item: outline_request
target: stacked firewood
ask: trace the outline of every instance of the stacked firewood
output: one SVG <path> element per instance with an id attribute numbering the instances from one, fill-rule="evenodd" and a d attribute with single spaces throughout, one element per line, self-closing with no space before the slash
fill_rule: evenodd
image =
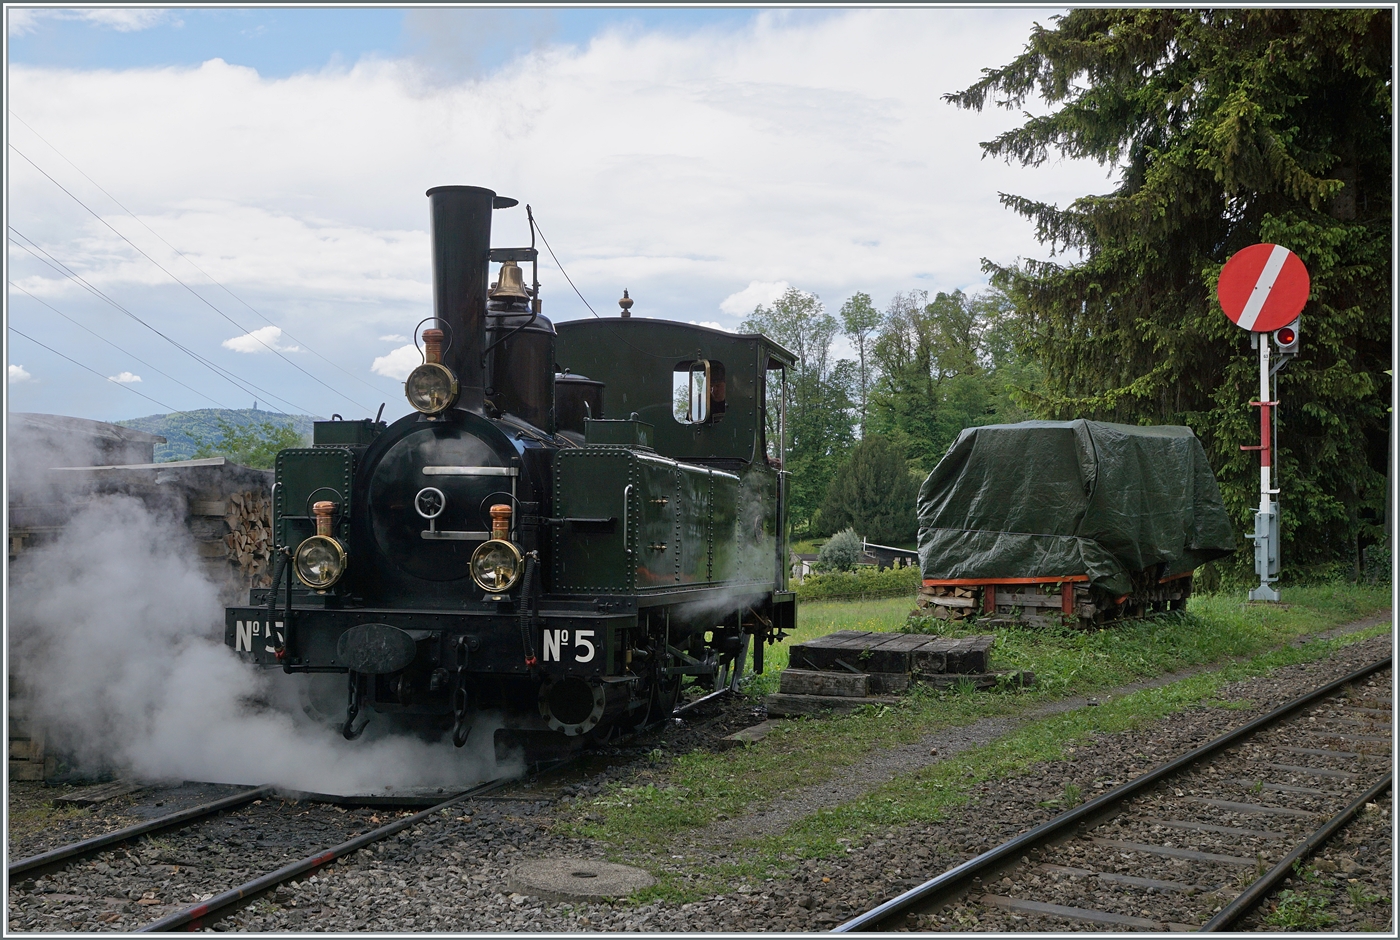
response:
<path id="1" fill-rule="evenodd" d="M 230 561 L 235 564 L 254 587 L 264 587 L 270 585 L 270 562 L 273 545 L 271 514 L 271 501 L 263 495 L 253 492 L 233 493 L 229 498 L 225 520 L 230 530 L 224 538 Z"/>
<path id="2" fill-rule="evenodd" d="M 970 587 L 965 587 L 938 585 L 920 585 L 918 604 L 921 613 L 947 620 L 955 621 L 967 619 L 976 613 L 979 605 L 976 590 Z"/>

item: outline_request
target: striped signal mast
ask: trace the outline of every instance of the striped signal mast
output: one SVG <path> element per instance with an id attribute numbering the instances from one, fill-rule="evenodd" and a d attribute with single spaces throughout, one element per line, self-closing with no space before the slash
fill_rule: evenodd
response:
<path id="1" fill-rule="evenodd" d="M 1260 370 L 1260 399 L 1249 404 L 1260 407 L 1260 444 L 1241 447 L 1260 452 L 1260 499 L 1253 539 L 1255 546 L 1255 567 L 1261 583 L 1249 591 L 1248 599 L 1277 602 L 1281 597 L 1272 584 L 1277 581 L 1280 567 L 1280 538 L 1278 489 L 1273 486 L 1274 441 L 1272 411 L 1279 403 L 1271 398 L 1271 378 L 1297 354 L 1300 337 L 1300 314 L 1310 295 L 1310 277 L 1300 258 L 1282 245 L 1257 243 L 1236 253 L 1226 263 L 1219 278 L 1217 294 L 1223 311 L 1232 322 L 1251 333 L 1251 344 L 1258 351 Z M 1278 362 L 1271 364 L 1270 332 L 1278 351 Z"/>

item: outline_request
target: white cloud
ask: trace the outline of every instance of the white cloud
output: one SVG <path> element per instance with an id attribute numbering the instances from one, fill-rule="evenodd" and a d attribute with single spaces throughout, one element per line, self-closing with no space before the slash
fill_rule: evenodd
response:
<path id="1" fill-rule="evenodd" d="M 6 11 L 8 22 L 8 36 L 22 36 L 36 31 L 43 20 L 48 19 L 81 20 L 95 26 L 108 28 L 120 32 L 132 32 L 141 31 L 168 21 L 180 22 L 173 18 L 174 11 L 161 9 L 133 9 L 103 8 L 80 10 L 14 8 Z"/>
<path id="2" fill-rule="evenodd" d="M 410 337 L 400 334 L 389 334 L 378 337 L 380 341 L 391 342 L 397 342 L 401 343 L 409 341 Z"/>
<path id="3" fill-rule="evenodd" d="M 1049 9 L 851 9 L 816 17 L 763 14 L 734 30 L 611 30 L 577 46 L 547 46 L 495 71 L 459 81 L 426 72 L 413 58 L 375 58 L 273 79 L 214 58 L 197 67 L 85 70 L 9 64 L 7 106 L 186 256 L 287 331 L 276 340 L 324 355 L 354 378 L 307 354 L 296 361 L 362 404 L 420 360 L 399 338 L 433 311 L 426 189 L 446 182 L 484 185 L 528 203 L 573 282 L 599 315 L 614 316 L 624 287 L 637 300 L 633 315 L 734 324 L 791 286 L 819 294 L 830 311 L 858 290 L 882 306 L 899 290 L 948 290 L 984 283 L 980 261 L 1046 257 L 1030 224 L 998 203 L 999 191 L 1057 203 L 1112 188 L 1102 167 L 1055 160 L 1034 171 L 983 158 L 978 144 L 1024 122 L 1018 111 L 960 112 L 940 98 L 1016 57 Z M 205 356 L 224 348 L 265 351 L 245 336 L 228 340 L 226 324 L 21 160 L 11 160 L 6 195 L 10 223 L 96 286 Z M 16 121 L 9 139 L 150 254 L 242 324 L 262 323 L 122 212 Z M 273 356 L 248 355 L 240 365 L 248 381 L 287 397 L 306 413 L 346 413 L 345 402 Z M 111 311 L 23 251 L 10 249 L 10 278 L 73 317 L 97 323 Z M 545 314 L 558 323 L 589 314 L 546 251 L 539 263 Z M 493 245 L 530 244 L 523 206 L 493 213 Z M 244 393 L 203 372 L 192 384 L 219 400 Z M 74 391 L 68 414 L 93 408 Z M 75 337 L 74 357 L 87 362 L 85 342 Z M 207 405 L 171 397 L 177 408 Z"/>
<path id="4" fill-rule="evenodd" d="M 713 329 L 729 332 L 733 332 L 733 330 L 717 322 L 711 321 L 703 321 L 689 320 L 690 323 Z"/>
<path id="5" fill-rule="evenodd" d="M 747 287 L 724 298 L 719 305 L 721 311 L 735 316 L 746 317 L 752 314 L 755 308 L 760 305 L 767 306 L 780 297 L 791 286 L 787 281 L 765 282 L 752 281 Z"/>
<path id="6" fill-rule="evenodd" d="M 132 32 L 145 30 L 170 19 L 173 11 L 158 9 L 131 9 L 100 8 L 88 10 L 78 11 L 81 18 L 95 25 L 105 26 L 120 32 Z"/>
<path id="7" fill-rule="evenodd" d="M 10 364 L 7 369 L 8 377 L 8 383 L 22 383 L 32 381 L 33 377 L 22 365 L 16 364 Z"/>
<path id="8" fill-rule="evenodd" d="M 423 357 L 414 345 L 410 344 L 395 349 L 386 355 L 375 358 L 371 366 L 371 371 L 379 375 L 394 379 L 403 380 L 407 378 L 411 371 L 423 362 Z"/>
<path id="9" fill-rule="evenodd" d="M 220 345 L 235 352 L 254 354 L 272 351 L 281 352 L 292 352 L 299 351 L 299 346 L 288 346 L 278 343 L 283 331 L 280 327 L 270 325 L 239 336 L 224 340 Z"/>
<path id="10" fill-rule="evenodd" d="M 123 371 L 115 376 L 109 376 L 108 380 L 114 382 L 123 384 L 138 383 L 142 381 L 141 377 L 128 371 Z"/>

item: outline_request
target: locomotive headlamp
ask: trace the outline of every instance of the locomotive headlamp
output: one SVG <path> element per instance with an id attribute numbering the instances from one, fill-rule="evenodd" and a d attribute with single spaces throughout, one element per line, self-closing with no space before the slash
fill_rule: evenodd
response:
<path id="1" fill-rule="evenodd" d="M 450 408 L 457 399 L 459 388 L 457 379 L 447 367 L 439 363 L 425 363 L 414 369 L 405 383 L 405 392 L 410 405 L 419 412 L 430 415 L 435 415 Z"/>
<path id="2" fill-rule="evenodd" d="M 301 543 L 294 556 L 294 568 L 299 580 L 312 590 L 325 591 L 334 585 L 344 573 L 346 566 L 346 553 L 338 541 L 331 536 L 312 536 Z"/>
<path id="3" fill-rule="evenodd" d="M 456 376 L 450 369 L 441 363 L 441 345 L 444 334 L 441 330 L 430 329 L 423 332 L 425 362 L 412 371 L 405 383 L 406 397 L 413 408 L 423 414 L 435 415 L 450 408 L 456 401 L 459 393 L 459 384 Z"/>
<path id="4" fill-rule="evenodd" d="M 489 593 L 502 593 L 513 587 L 519 579 L 523 566 L 523 556 L 515 544 L 503 539 L 491 539 L 481 544 L 474 552 L 470 564 L 471 575 L 476 584 Z"/>
<path id="5" fill-rule="evenodd" d="M 303 541 L 294 555 L 293 566 L 298 578 L 308 587 L 317 591 L 325 591 L 334 585 L 344 573 L 346 566 L 346 551 L 332 535 L 332 517 L 336 507 L 335 503 L 330 501 L 318 501 L 312 507 L 317 534 Z"/>

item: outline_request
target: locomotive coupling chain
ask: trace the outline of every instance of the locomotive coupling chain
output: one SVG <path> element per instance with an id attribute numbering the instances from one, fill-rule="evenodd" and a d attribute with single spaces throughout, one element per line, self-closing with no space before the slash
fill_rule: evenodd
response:
<path id="1" fill-rule="evenodd" d="M 464 635 L 458 638 L 454 647 L 455 665 L 455 680 L 453 694 L 453 705 L 454 725 L 452 733 L 453 745 L 460 748 L 465 745 L 470 732 L 469 713 L 469 701 L 467 683 L 467 672 L 469 653 L 468 637 Z"/>

